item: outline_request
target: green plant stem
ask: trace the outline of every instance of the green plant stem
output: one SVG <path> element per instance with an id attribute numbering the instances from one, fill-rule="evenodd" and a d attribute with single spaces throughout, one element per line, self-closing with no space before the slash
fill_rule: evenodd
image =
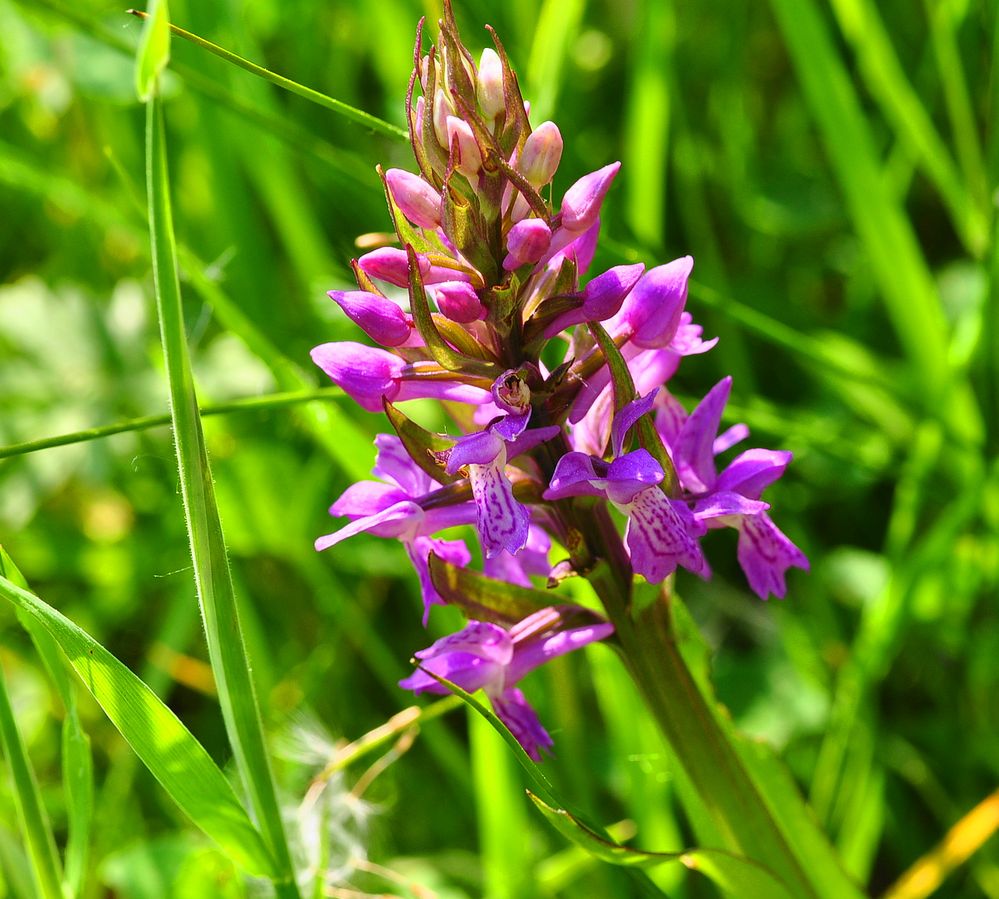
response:
<path id="1" fill-rule="evenodd" d="M 117 434 L 151 429 L 171 423 L 171 413 L 133 418 L 120 422 L 35 440 L 0 446 L 0 459 L 26 454 L 46 449 L 99 439 Z M 288 391 L 257 397 L 247 397 L 223 403 L 205 405 L 199 408 L 201 416 L 219 415 L 242 411 L 274 408 L 320 400 L 338 400 L 344 396 L 338 389 L 325 388 L 313 390 Z"/>
<path id="2" fill-rule="evenodd" d="M 60 866 L 53 836 L 41 798 L 37 782 L 17 726 L 3 671 L 0 666 L 0 746 L 10 768 L 15 802 L 38 894 L 41 899 L 63 899 Z"/>
<path id="3" fill-rule="evenodd" d="M 191 369 L 182 310 L 170 200 L 162 110 L 158 94 L 154 94 L 147 107 L 147 183 L 154 280 L 169 389 L 182 496 L 191 543 L 193 565 L 210 658 L 229 739 L 254 812 L 274 858 L 278 876 L 275 881 L 276 895 L 284 899 L 300 899 L 270 768 L 259 709 L 239 617 L 204 440 Z"/>
<path id="4" fill-rule="evenodd" d="M 398 140 L 409 141 L 409 135 L 405 130 L 382 120 L 372 115 L 303 85 L 256 64 L 216 44 L 170 23 L 169 28 L 173 34 L 210 52 L 224 60 L 280 87 L 334 112 L 356 123 Z M 147 17 L 146 13 L 132 8 L 129 13 L 143 19 Z"/>

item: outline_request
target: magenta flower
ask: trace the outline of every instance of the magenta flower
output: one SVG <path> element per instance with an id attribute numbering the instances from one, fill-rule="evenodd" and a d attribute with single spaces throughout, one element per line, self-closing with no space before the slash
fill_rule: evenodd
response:
<path id="1" fill-rule="evenodd" d="M 721 417 L 731 389 L 732 378 L 723 378 L 688 417 L 679 416 L 674 405 L 658 418 L 659 430 L 668 446 L 680 481 L 694 503 L 694 517 L 709 527 L 733 527 L 739 531 L 737 557 L 753 591 L 765 600 L 771 593 L 781 599 L 786 593 L 785 572 L 790 567 L 809 569 L 808 560 L 798 547 L 767 516 L 768 504 L 760 500 L 763 490 L 783 474 L 792 457 L 791 452 L 753 449 L 742 452 L 718 475 L 714 457 L 749 436 L 745 425 L 736 425 L 718 436 Z"/>
<path id="2" fill-rule="evenodd" d="M 485 691 L 496 713 L 532 759 L 541 761 L 541 751 L 551 751 L 553 741 L 516 684 L 531 671 L 547 661 L 612 635 L 613 627 L 608 621 L 565 629 L 564 620 L 572 607 L 549 607 L 531 615 L 508 630 L 496 624 L 473 620 L 461 631 L 438 640 L 428 648 L 415 653 L 422 669 L 400 682 L 401 686 L 418 694 L 424 692 L 446 695 L 447 689 L 427 672 L 453 682 L 468 692 Z"/>
<path id="3" fill-rule="evenodd" d="M 707 529 L 695 517 L 684 501 L 669 497 L 657 486 L 666 478 L 662 467 L 646 449 L 639 449 L 622 455 L 623 444 L 628 431 L 638 418 L 650 410 L 655 397 L 655 392 L 628 405 L 615 418 L 612 437 L 615 459 L 609 463 L 581 452 L 570 452 L 560 459 L 553 474 L 549 488 L 544 495 L 546 499 L 558 499 L 570 496 L 599 496 L 605 498 L 629 518 L 625 538 L 634 571 L 653 583 L 660 583 L 680 565 L 704 577 L 709 576 L 709 569 L 698 542 Z"/>
<path id="4" fill-rule="evenodd" d="M 350 319 L 356 323 L 371 338 L 383 346 L 394 347 L 412 344 L 415 338 L 416 345 L 422 345 L 422 340 L 415 330 L 412 316 L 402 310 L 398 304 L 385 297 L 365 291 L 346 291 L 330 290 L 327 295 L 336 302 Z"/>
<path id="5" fill-rule="evenodd" d="M 428 559 L 431 551 L 453 565 L 466 566 L 470 560 L 470 554 L 463 540 L 448 540 L 431 537 L 437 532 L 453 526 L 473 523 L 476 512 L 469 502 L 426 509 L 420 505 L 432 496 L 439 486 L 412 461 L 399 438 L 394 435 L 381 434 L 376 437 L 377 457 L 373 472 L 380 481 L 361 481 L 348 488 L 330 508 L 331 516 L 348 516 L 352 521 L 337 530 L 316 540 L 315 549 L 322 551 L 360 533 L 398 539 L 402 542 L 419 577 L 424 608 L 423 622 L 426 627 L 431 605 L 444 604 L 430 577 Z"/>

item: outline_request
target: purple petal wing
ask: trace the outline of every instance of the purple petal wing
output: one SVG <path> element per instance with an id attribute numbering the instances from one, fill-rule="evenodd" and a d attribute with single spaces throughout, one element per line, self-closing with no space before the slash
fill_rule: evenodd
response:
<path id="1" fill-rule="evenodd" d="M 793 453 L 786 451 L 775 451 L 757 448 L 748 450 L 737 456 L 727 468 L 719 475 L 716 487 L 720 490 L 733 490 L 753 499 L 759 498 L 765 488 L 781 477 L 792 458 Z"/>
<path id="2" fill-rule="evenodd" d="M 469 465 L 491 465 L 504 449 L 504 444 L 501 438 L 489 430 L 464 436 L 459 439 L 452 449 L 449 456 L 446 470 L 451 474 L 455 474 L 463 467 Z"/>
<path id="3" fill-rule="evenodd" d="M 742 519 L 737 550 L 737 557 L 753 591 L 764 600 L 771 593 L 780 599 L 786 595 L 785 571 L 791 566 L 809 570 L 809 563 L 804 554 L 779 530 L 766 513 Z"/>
<path id="4" fill-rule="evenodd" d="M 715 456 L 719 455 L 747 438 L 750 432 L 748 426 L 743 423 L 737 423 L 729 428 L 717 437 L 713 442 L 712 447 L 712 451 Z"/>
<path id="5" fill-rule="evenodd" d="M 393 485 L 371 481 L 362 481 L 349 486 L 330 508 L 329 513 L 333 516 L 348 516 L 352 518 L 366 517 L 380 512 L 396 504 L 411 500 L 411 495 Z"/>
<path id="6" fill-rule="evenodd" d="M 610 500 L 620 506 L 630 503 L 637 493 L 660 483 L 664 477 L 663 469 L 651 454 L 643 447 L 616 459 L 610 464 L 606 477 L 606 492 Z"/>
<path id="7" fill-rule="evenodd" d="M 653 390 L 624 406 L 618 414 L 614 416 L 611 432 L 611 440 L 614 457 L 620 456 L 627 433 L 638 420 L 652 409 L 659 390 L 657 385 Z"/>
<path id="8" fill-rule="evenodd" d="M 678 474 L 683 485 L 693 493 L 703 493 L 713 489 L 717 476 L 714 462 L 713 445 L 724 408 L 730 393 L 732 378 L 726 377 L 713 387 L 685 422 L 676 440 L 674 458 Z"/>
<path id="9" fill-rule="evenodd" d="M 400 438 L 394 434 L 378 434 L 375 439 L 377 451 L 376 462 L 372 473 L 382 480 L 395 484 L 411 497 L 418 497 L 428 492 L 437 486 L 415 462 L 405 448 Z"/>
<path id="10" fill-rule="evenodd" d="M 403 501 L 375 514 L 356 519 L 337 531 L 319 538 L 315 542 L 316 551 L 322 551 L 350 537 L 367 531 L 371 531 L 382 537 L 397 537 L 416 530 L 424 514 L 422 509 L 416 504 L 408 501 Z"/>
<path id="11" fill-rule="evenodd" d="M 578 452 L 571 452 L 566 454 L 558 461 L 548 489 L 544 492 L 544 498 L 551 500 L 574 496 L 603 496 L 605 492 L 594 484 L 601 479 L 594 469 L 594 459 L 589 455 Z"/>
<path id="12" fill-rule="evenodd" d="M 515 683 L 519 681 L 531 671 L 550 660 L 610 636 L 615 631 L 610 621 L 571 629 L 546 636 L 540 639 L 528 639 L 521 643 L 515 643 L 515 652 L 507 674 L 507 683 Z"/>
<path id="13" fill-rule="evenodd" d="M 419 579 L 424 607 L 422 622 L 425 628 L 427 625 L 431 606 L 446 604 L 433 583 L 429 569 L 428 558 L 431 552 L 453 565 L 463 567 L 467 565 L 472 558 L 464 541 L 436 539 L 425 536 L 418 536 L 406 544 L 407 552 L 413 564 Z"/>
<path id="14" fill-rule="evenodd" d="M 696 520 L 701 521 L 738 516 L 753 516 L 765 511 L 769 508 L 769 504 L 761 501 L 749 499 L 739 493 L 727 491 L 717 491 L 695 503 L 694 516 Z"/>

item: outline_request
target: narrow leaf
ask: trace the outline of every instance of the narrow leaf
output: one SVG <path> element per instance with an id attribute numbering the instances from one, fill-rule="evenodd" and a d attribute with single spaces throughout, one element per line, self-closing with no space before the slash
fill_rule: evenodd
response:
<path id="1" fill-rule="evenodd" d="M 431 553 L 429 560 L 429 570 L 435 587 L 446 602 L 460 607 L 469 618 L 509 625 L 517 622 L 542 608 L 555 604 L 559 600 L 551 594 L 510 583 L 493 579 L 475 571 L 453 565 Z"/>
<path id="2" fill-rule="evenodd" d="M 443 485 L 448 485 L 460 480 L 460 476 L 448 474 L 444 468 L 437 464 L 432 454 L 444 452 L 452 448 L 455 441 L 442 435 L 428 431 L 410 419 L 389 401 L 384 400 L 383 404 L 386 415 L 410 456 L 417 465 L 434 480 Z"/>
<path id="3" fill-rule="evenodd" d="M 60 865 L 52 832 L 42 800 L 35 774 L 17 726 L 6 685 L 5 674 L 0 666 L 0 746 L 10 772 L 15 806 L 38 894 L 41 899 L 62 899 Z"/>
<path id="4" fill-rule="evenodd" d="M 74 896 L 80 895 L 86 870 L 93 810 L 93 763 L 89 737 L 83 729 L 78 710 L 75 691 L 65 658 L 53 637 L 34 618 L 19 608 L 16 613 L 19 621 L 29 634 L 62 701 L 65 709 L 61 740 L 63 785 L 66 796 L 68 823 L 68 834 L 65 855 L 64 881 L 69 895 Z M 29 590 L 27 582 L 4 548 L 0 545 L 0 574 L 22 589 Z"/>
<path id="5" fill-rule="evenodd" d="M 247 872 L 259 876 L 274 876 L 274 865 L 259 833 L 250 821 L 228 781 L 206 751 L 174 714 L 148 686 L 88 634 L 60 613 L 33 594 L 0 577 L 0 595 L 30 616 L 52 636 L 82 681 L 135 752 L 185 814 Z"/>
<path id="6" fill-rule="evenodd" d="M 666 863 L 679 863 L 708 877 L 727 893 L 740 899 L 793 899 L 787 887 L 771 872 L 760 864 L 739 855 L 721 850 L 703 849 L 690 849 L 679 852 L 659 852 L 627 847 L 597 833 L 564 808 L 554 808 L 529 791 L 528 795 L 547 820 L 568 839 L 604 861 L 616 865 L 651 867 Z"/>
<path id="7" fill-rule="evenodd" d="M 149 11 L 146 15 L 137 53 L 135 77 L 137 95 L 142 102 L 148 102 L 155 89 L 157 79 L 168 63 L 170 55 L 170 40 L 168 0 L 150 0 Z"/>
<path id="8" fill-rule="evenodd" d="M 169 190 L 163 119 L 159 98 L 156 94 L 147 106 L 146 167 L 153 272 L 162 343 L 165 358 L 183 504 L 191 546 L 196 587 L 204 621 L 208 648 L 226 727 L 238 769 L 276 864 L 275 886 L 279 897 L 293 899 L 299 896 L 281 814 L 277 800 L 227 556 L 198 408 L 184 327 Z"/>

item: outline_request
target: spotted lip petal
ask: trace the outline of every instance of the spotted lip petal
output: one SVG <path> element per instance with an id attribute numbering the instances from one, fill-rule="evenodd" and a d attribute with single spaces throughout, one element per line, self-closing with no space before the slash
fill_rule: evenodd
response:
<path id="1" fill-rule="evenodd" d="M 649 583 L 660 583 L 680 565 L 706 578 L 710 570 L 696 539 L 704 533 L 704 526 L 696 522 L 684 503 L 667 498 L 657 486 L 639 492 L 624 510 L 629 517 L 626 538 L 634 571 L 645 577 Z"/>
<path id="2" fill-rule="evenodd" d="M 505 445 L 491 464 L 469 464 L 469 478 L 477 513 L 477 527 L 486 557 L 490 558 L 504 550 L 515 554 L 526 545 L 531 517 L 526 507 L 514 498 L 512 486 L 505 473 L 506 453 Z"/>
<path id="3" fill-rule="evenodd" d="M 809 560 L 796 545 L 776 526 L 764 511 L 757 515 L 743 518 L 740 524 L 737 557 L 751 587 L 762 599 L 767 599 L 770 594 L 782 599 L 786 594 L 785 572 L 790 566 L 809 570 Z"/>

